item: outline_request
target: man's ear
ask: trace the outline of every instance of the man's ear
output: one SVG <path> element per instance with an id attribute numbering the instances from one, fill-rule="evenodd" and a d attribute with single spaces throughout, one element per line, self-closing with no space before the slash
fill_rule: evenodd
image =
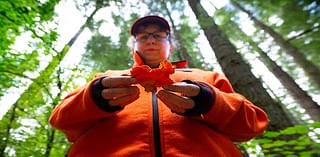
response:
<path id="1" fill-rule="evenodd" d="M 132 36 L 131 35 L 128 43 L 128 47 L 129 46 L 132 53 L 134 53 L 136 50 L 136 42 L 134 42 L 134 37 Z"/>

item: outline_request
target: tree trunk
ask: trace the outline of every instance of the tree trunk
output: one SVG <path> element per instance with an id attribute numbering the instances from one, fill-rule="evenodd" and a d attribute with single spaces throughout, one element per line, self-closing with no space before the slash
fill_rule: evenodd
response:
<path id="1" fill-rule="evenodd" d="M 92 20 L 93 17 L 98 10 L 99 9 L 97 9 L 92 12 L 92 13 L 87 19 L 85 23 L 85 24 L 82 25 L 78 31 L 69 41 L 64 47 L 61 52 L 60 52 L 55 56 L 53 58 L 46 68 L 42 71 L 41 71 L 39 76 L 36 78 L 34 80 L 28 88 L 22 93 L 20 97 L 14 104 L 20 103 L 19 102 L 23 99 L 29 99 L 27 98 L 30 92 L 29 91 L 39 84 L 43 83 L 44 79 L 50 77 L 52 73 L 53 73 L 55 69 L 60 63 L 67 53 L 69 49 L 74 43 L 78 38 L 79 36 L 87 26 Z"/>
<path id="2" fill-rule="evenodd" d="M 258 47 L 258 52 L 260 56 L 260 60 L 264 62 L 264 63 L 268 68 L 279 80 L 292 96 L 296 102 L 298 102 L 301 106 L 301 107 L 305 109 L 307 114 L 311 117 L 312 120 L 316 121 L 320 121 L 320 106 L 314 101 L 312 99 L 293 79 L 288 73 L 287 73 L 270 58 L 269 57 L 263 50 Z"/>
<path id="3" fill-rule="evenodd" d="M 268 56 L 266 52 L 265 52 L 249 37 L 244 33 L 242 31 L 237 25 L 237 24 L 232 21 L 231 21 L 230 25 L 235 29 L 235 31 L 239 32 L 244 41 L 249 43 L 250 46 L 259 54 L 259 58 L 266 66 L 279 80 L 292 96 L 295 101 L 301 105 L 301 107 L 305 109 L 306 111 L 310 116 L 312 120 L 316 121 L 320 121 L 320 106 L 314 101 L 312 99 L 308 94 L 308 93 L 301 88 L 293 79 L 292 77 L 279 66 Z"/>
<path id="4" fill-rule="evenodd" d="M 31 98 L 30 97 L 30 93 L 38 93 L 36 92 L 32 92 L 32 91 L 37 88 L 34 87 L 39 86 L 39 84 L 45 83 L 43 81 L 48 79 L 45 79 L 51 76 L 51 75 L 67 53 L 69 48 L 72 46 L 79 36 L 92 20 L 95 13 L 101 8 L 96 8 L 92 13 L 87 19 L 85 23 L 85 24 L 82 25 L 78 31 L 69 41 L 64 47 L 62 51 L 55 56 L 54 56 L 52 60 L 44 70 L 40 72 L 40 75 L 36 78 L 34 80 L 30 85 L 21 95 L 19 99 L 13 104 L 12 113 L 8 115 L 7 114 L 4 116 L 10 116 L 10 123 L 6 124 L 4 124 L 6 128 L 8 134 L 4 136 L 8 137 L 4 139 L 8 142 L 10 137 L 10 132 L 13 121 L 15 121 L 16 115 L 15 117 L 16 108 L 20 105 L 23 100 Z M 0 151 L 0 157 L 3 153 L 4 155 L 4 151 L 7 146 L 7 142 L 4 142 L 4 144 L 1 144 Z"/>
<path id="5" fill-rule="evenodd" d="M 280 104 L 274 101 L 263 87 L 261 82 L 252 74 L 249 66 L 244 62 L 239 53 L 237 53 L 236 49 L 215 23 L 212 17 L 209 16 L 201 5 L 199 0 L 188 0 L 189 4 L 195 15 L 208 40 L 210 45 L 213 49 L 220 65 L 225 74 L 229 79 L 235 90 L 236 91 L 242 94 L 254 103 L 263 109 L 268 113 L 270 121 L 268 130 L 281 130 L 294 125 L 292 121 L 288 117 Z"/>
<path id="6" fill-rule="evenodd" d="M 5 155 L 5 149 L 8 145 L 9 140 L 10 136 L 10 131 L 12 128 L 14 121 L 16 117 L 16 112 L 17 106 L 15 103 L 14 106 L 12 108 L 12 112 L 8 112 L 11 114 L 7 115 L 11 117 L 9 117 L 9 121 L 5 125 L 6 128 L 4 129 L 6 130 L 5 133 L 2 134 L 1 132 L 0 136 L 1 141 L 0 146 L 0 157 L 4 157 Z"/>
<path id="7" fill-rule="evenodd" d="M 50 127 L 47 130 L 47 141 L 46 146 L 45 153 L 44 157 L 50 157 L 50 154 L 52 150 L 54 143 L 56 130 Z M 53 101 L 51 107 L 52 105 L 52 109 L 56 108 L 55 107 L 61 99 L 62 91 L 65 91 L 62 88 L 62 83 L 61 74 L 63 73 L 60 67 L 59 67 L 57 71 L 57 86 L 59 90 L 58 94 L 56 96 L 52 101 Z M 49 115 L 48 114 L 47 119 L 49 119 Z M 64 86 L 67 87 L 67 86 L 68 85 Z"/>
<path id="8" fill-rule="evenodd" d="M 257 19 L 257 18 L 253 16 L 254 15 L 244 8 L 238 3 L 234 1 L 230 2 L 237 8 L 242 11 L 246 13 L 255 24 L 255 25 L 259 27 L 271 36 L 274 40 L 288 55 L 292 56 L 296 63 L 300 65 L 304 70 L 311 81 L 315 83 L 318 88 L 319 92 L 320 90 L 320 69 L 314 64 L 310 61 L 306 59 L 305 55 L 302 53 L 288 41 L 286 40 L 278 33 L 270 27 L 265 24 Z"/>
<path id="9" fill-rule="evenodd" d="M 56 130 L 55 129 L 51 129 L 49 130 L 48 131 L 48 135 L 47 135 L 48 137 L 46 145 L 46 149 L 44 157 L 50 157 L 50 155 L 52 148 L 54 144 L 54 139 Z"/>

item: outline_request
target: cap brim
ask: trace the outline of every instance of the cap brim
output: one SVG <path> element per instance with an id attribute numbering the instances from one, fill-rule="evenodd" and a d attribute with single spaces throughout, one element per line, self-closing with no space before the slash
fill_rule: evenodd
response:
<path id="1" fill-rule="evenodd" d="M 159 16 L 153 15 L 148 15 L 150 16 L 145 16 L 136 20 L 131 27 L 130 32 L 131 35 L 135 35 L 138 31 L 138 30 L 140 27 L 140 26 L 153 24 L 158 25 L 162 28 L 167 30 L 170 31 L 170 27 L 167 21 L 163 18 Z"/>

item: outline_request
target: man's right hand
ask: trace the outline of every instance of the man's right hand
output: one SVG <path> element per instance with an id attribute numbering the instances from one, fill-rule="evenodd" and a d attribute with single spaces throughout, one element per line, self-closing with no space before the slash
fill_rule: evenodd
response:
<path id="1" fill-rule="evenodd" d="M 111 77 L 106 77 L 102 79 L 102 85 L 107 89 L 102 90 L 101 94 L 103 98 L 109 100 L 109 105 L 112 106 L 125 106 L 138 99 L 140 92 L 139 93 L 139 88 L 133 85 L 137 83 L 137 80 L 134 78 L 130 76 L 109 76 Z"/>

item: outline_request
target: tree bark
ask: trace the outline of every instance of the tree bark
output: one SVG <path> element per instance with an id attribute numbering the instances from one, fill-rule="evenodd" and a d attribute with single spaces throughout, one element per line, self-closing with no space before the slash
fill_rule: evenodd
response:
<path id="1" fill-rule="evenodd" d="M 221 67 L 225 74 L 229 79 L 235 90 L 236 91 L 242 94 L 254 103 L 263 109 L 268 113 L 270 121 L 268 129 L 277 131 L 295 125 L 286 114 L 284 110 L 281 105 L 277 102 L 275 102 L 263 87 L 262 84 L 251 72 L 249 65 L 244 62 L 239 53 L 237 53 L 236 49 L 216 24 L 212 17 L 210 17 L 201 5 L 199 0 L 188 0 L 190 6 L 194 13 L 210 44 L 214 51 L 218 61 Z"/>

